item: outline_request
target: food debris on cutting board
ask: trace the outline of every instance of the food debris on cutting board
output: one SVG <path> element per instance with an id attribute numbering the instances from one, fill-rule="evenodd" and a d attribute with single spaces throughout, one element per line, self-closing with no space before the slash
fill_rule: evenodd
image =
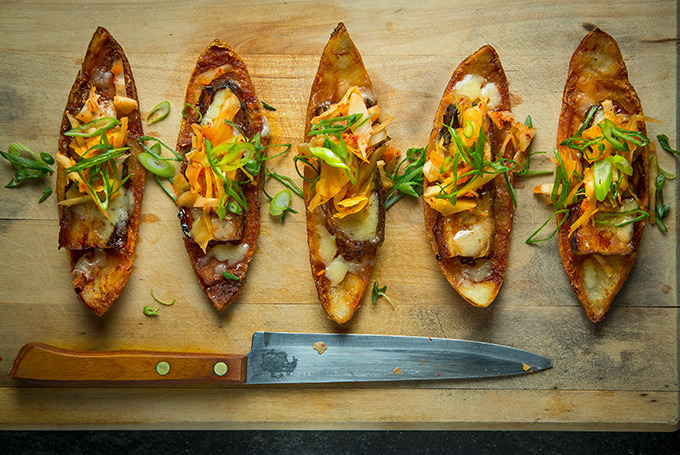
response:
<path id="1" fill-rule="evenodd" d="M 326 350 L 327 349 L 327 345 L 323 342 L 319 341 L 314 344 L 313 348 L 317 351 L 319 355 L 323 354 Z"/>
<path id="2" fill-rule="evenodd" d="M 395 367 L 394 374 L 397 375 L 401 375 L 402 373 L 401 369 L 398 366 L 396 369 Z"/>

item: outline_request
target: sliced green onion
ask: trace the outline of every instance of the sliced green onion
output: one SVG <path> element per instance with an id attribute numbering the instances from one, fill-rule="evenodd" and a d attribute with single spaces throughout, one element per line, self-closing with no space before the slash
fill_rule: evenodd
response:
<path id="1" fill-rule="evenodd" d="M 138 144 L 146 151 L 155 154 L 160 157 L 160 149 L 154 146 L 161 146 L 172 153 L 176 157 L 170 159 L 181 162 L 184 159 L 176 153 L 174 149 L 173 149 L 157 138 L 150 136 L 142 136 L 137 139 Z M 155 143 L 150 147 L 146 146 L 143 142 L 150 141 Z"/>
<path id="2" fill-rule="evenodd" d="M 603 159 L 595 162 L 593 166 L 593 175 L 595 194 L 598 201 L 602 202 L 607 196 L 610 191 L 613 177 L 612 172 L 612 163 L 611 159 Z"/>
<path id="3" fill-rule="evenodd" d="M 267 109 L 268 110 L 272 111 L 276 111 L 277 109 L 272 106 L 268 104 L 263 101 L 261 102 L 263 106 L 263 107 Z"/>
<path id="4" fill-rule="evenodd" d="M 662 148 L 666 151 L 672 154 L 680 156 L 680 151 L 674 149 L 670 146 L 669 142 L 669 138 L 665 135 L 657 135 L 657 139 Z"/>
<path id="5" fill-rule="evenodd" d="M 328 148 L 322 147 L 310 147 L 309 149 L 312 154 L 316 157 L 322 160 L 331 167 L 340 168 L 344 169 L 348 171 L 350 170 L 349 166 L 343 161 L 341 157 Z"/>
<path id="6" fill-rule="evenodd" d="M 160 180 L 159 176 L 155 174 L 153 174 L 153 176 L 156 181 L 167 196 L 174 201 L 176 201 L 176 197 L 172 191 L 165 187 L 161 181 Z M 167 179 L 172 183 L 174 183 L 172 178 Z"/>
<path id="7" fill-rule="evenodd" d="M 627 159 L 622 156 L 618 155 L 614 155 L 612 158 L 612 162 L 617 169 L 627 175 L 632 177 L 633 171 L 632 166 Z"/>
<path id="8" fill-rule="evenodd" d="M 97 119 L 80 126 L 67 131 L 63 134 L 66 136 L 73 137 L 92 137 L 100 135 L 104 132 L 116 126 L 120 123 L 118 119 L 109 117 L 106 117 Z M 84 131 L 92 127 L 96 128 L 92 133 L 85 133 Z"/>
<path id="9" fill-rule="evenodd" d="M 159 308 L 154 308 L 151 306 L 144 306 L 143 309 L 143 313 L 148 316 L 158 316 L 159 314 Z"/>
<path id="10" fill-rule="evenodd" d="M 267 175 L 273 178 L 281 183 L 295 193 L 298 197 L 304 198 L 303 192 L 298 186 L 290 177 L 283 175 L 277 173 L 273 171 L 267 170 Z"/>
<path id="11" fill-rule="evenodd" d="M 564 209 L 557 210 L 526 240 L 525 243 L 530 244 L 534 244 L 545 241 L 550 240 L 556 234 L 567 219 L 566 215 L 569 211 L 569 209 L 563 208 Z M 545 227 L 552 219 L 559 214 L 565 214 L 565 215 L 555 228 L 550 235 L 544 238 L 533 240 Z"/>
<path id="12" fill-rule="evenodd" d="M 225 279 L 230 280 L 239 280 L 241 279 L 237 276 L 229 272 L 222 272 L 222 274 L 221 274 Z"/>
<path id="13" fill-rule="evenodd" d="M 186 109 L 189 108 L 193 110 L 198 116 L 197 122 L 201 122 L 201 121 L 203 117 L 200 111 L 195 107 L 188 103 L 185 103 L 182 113 L 183 118 L 187 118 L 188 116 L 186 113 Z"/>
<path id="14" fill-rule="evenodd" d="M 463 135 L 467 138 L 471 138 L 474 133 L 474 125 L 472 121 L 468 120 L 466 120 L 465 125 L 463 131 Z"/>
<path id="15" fill-rule="evenodd" d="M 384 287 L 380 288 L 379 289 L 377 281 L 375 281 L 372 290 L 372 304 L 374 305 L 376 304 L 378 299 L 381 297 L 385 298 L 391 304 L 392 308 L 395 308 L 394 302 L 388 297 L 385 293 L 387 286 L 382 286 Z"/>
<path id="16" fill-rule="evenodd" d="M 172 306 L 176 301 L 177 300 L 173 298 L 172 301 L 168 302 L 161 300 L 155 295 L 153 289 L 150 290 L 151 295 L 155 301 L 163 305 L 168 306 Z"/>
<path id="17" fill-rule="evenodd" d="M 609 213 L 605 213 L 598 216 L 594 219 L 595 223 L 617 228 L 626 226 L 635 222 L 643 220 L 649 217 L 649 213 L 641 209 L 635 209 L 622 212 Z M 615 220 L 629 215 L 634 215 L 634 218 L 625 220 L 620 222 L 612 222 L 607 220 L 614 218 Z"/>
<path id="18" fill-rule="evenodd" d="M 164 119 L 168 116 L 171 108 L 169 101 L 162 101 L 152 108 L 147 117 L 147 124 L 151 125 Z"/>
<path id="19" fill-rule="evenodd" d="M 533 125 L 532 120 L 530 115 L 528 115 L 525 120 L 524 123 L 527 127 L 532 128 L 533 128 Z"/>
<path id="20" fill-rule="evenodd" d="M 628 151 L 628 147 L 625 140 L 621 141 L 614 136 L 621 137 L 615 133 L 616 127 L 614 123 L 610 119 L 605 119 L 603 123 L 597 124 L 606 140 L 616 149 L 622 151 Z"/>
<path id="21" fill-rule="evenodd" d="M 41 152 L 40 155 L 41 159 L 47 164 L 50 165 L 54 164 L 55 160 L 54 159 L 50 154 L 43 152 Z"/>
<path id="22" fill-rule="evenodd" d="M 40 197 L 39 202 L 40 203 L 44 202 L 46 199 L 50 197 L 53 192 L 52 188 L 50 187 L 45 187 L 43 191 L 43 195 Z"/>
<path id="23" fill-rule="evenodd" d="M 110 149 L 105 152 L 90 158 L 80 158 L 78 162 L 72 166 L 64 170 L 65 173 L 78 172 L 88 168 L 102 164 L 110 160 L 116 159 L 123 155 L 128 148 L 124 147 L 119 149 Z"/>
<path id="24" fill-rule="evenodd" d="M 173 177 L 175 174 L 175 167 L 171 162 L 160 159 L 148 152 L 144 152 L 137 155 L 138 160 L 142 166 L 154 174 L 160 177 L 165 178 Z"/>
<path id="25" fill-rule="evenodd" d="M 269 206 L 269 211 L 272 216 L 279 216 L 283 214 L 289 207 L 291 202 L 292 196 L 292 192 L 288 189 L 284 189 L 275 195 L 271 200 Z"/>

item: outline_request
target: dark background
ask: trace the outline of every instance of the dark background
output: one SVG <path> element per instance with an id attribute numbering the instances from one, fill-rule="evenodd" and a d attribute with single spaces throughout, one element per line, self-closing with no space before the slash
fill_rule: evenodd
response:
<path id="1" fill-rule="evenodd" d="M 162 454 L 178 453 L 187 454 L 319 454 L 324 455 L 366 453 L 387 454 L 507 454 L 520 453 L 524 455 L 543 454 L 680 454 L 680 433 L 631 433 L 575 432 L 429 431 L 161 431 L 1 431 L 0 436 L 0 454 Z"/>

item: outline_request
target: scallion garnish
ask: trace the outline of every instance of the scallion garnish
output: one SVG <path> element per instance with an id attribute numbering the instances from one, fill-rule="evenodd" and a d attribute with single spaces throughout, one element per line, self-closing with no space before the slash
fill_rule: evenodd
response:
<path id="1" fill-rule="evenodd" d="M 116 126 L 121 122 L 118 119 L 109 117 L 102 117 L 104 118 L 97 119 L 69 130 L 64 133 L 65 136 L 74 137 L 95 137 Z M 91 128 L 96 128 L 89 133 L 85 132 Z"/>
<path id="2" fill-rule="evenodd" d="M 173 298 L 172 301 L 168 302 L 162 300 L 157 297 L 154 292 L 152 288 L 150 291 L 150 293 L 154 300 L 160 304 L 167 306 L 173 306 L 176 301 L 177 300 Z"/>
<path id="3" fill-rule="evenodd" d="M 18 186 L 29 179 L 38 179 L 43 178 L 53 173 L 53 169 L 49 166 L 54 163 L 54 159 L 48 154 L 43 152 L 38 155 L 23 145 L 18 143 L 11 143 L 8 147 L 8 151 L 4 152 L 0 151 L 0 155 L 12 164 L 16 171 L 14 176 L 6 186 L 8 188 L 13 188 Z"/>
<path id="4" fill-rule="evenodd" d="M 271 198 L 269 206 L 269 211 L 272 216 L 280 216 L 286 212 L 289 208 L 292 198 L 292 192 L 288 189 L 283 189 Z"/>
<path id="5" fill-rule="evenodd" d="M 271 111 L 276 111 L 277 109 L 272 106 L 268 104 L 263 101 L 261 102 L 264 108 Z"/>
<path id="6" fill-rule="evenodd" d="M 385 298 L 390 303 L 393 308 L 395 307 L 394 303 L 385 293 L 387 286 L 382 286 L 384 287 L 380 288 L 379 289 L 377 281 L 375 281 L 372 290 L 372 304 L 375 305 L 378 299 L 381 297 Z"/>
<path id="7" fill-rule="evenodd" d="M 416 198 L 423 194 L 423 182 L 424 176 L 422 171 L 425 160 L 425 148 L 409 148 L 406 153 L 406 157 L 398 163 L 393 173 L 386 172 L 387 178 L 393 182 L 393 186 L 388 191 L 385 200 L 385 210 L 387 210 L 399 201 L 403 196 L 408 195 Z M 401 166 L 407 163 L 402 172 Z"/>
<path id="8" fill-rule="evenodd" d="M 159 308 L 155 308 L 151 306 L 144 306 L 143 309 L 143 314 L 145 314 L 147 316 L 159 316 Z"/>
<path id="9" fill-rule="evenodd" d="M 221 274 L 225 279 L 230 280 L 235 280 L 237 281 L 241 279 L 237 276 L 229 272 L 222 272 Z"/>
<path id="10" fill-rule="evenodd" d="M 663 135 L 657 135 L 657 139 L 662 148 L 666 151 L 677 156 L 680 156 L 680 151 L 674 149 L 670 146 L 669 142 L 669 138 L 665 135 L 661 134 Z"/>
<path id="11" fill-rule="evenodd" d="M 277 173 L 271 170 L 267 169 L 267 176 L 273 178 L 281 183 L 292 191 L 301 198 L 305 198 L 303 192 L 299 187 L 290 177 L 283 175 Z"/>
<path id="12" fill-rule="evenodd" d="M 594 222 L 600 224 L 612 227 L 620 228 L 645 219 L 649 217 L 649 213 L 641 209 L 635 209 L 622 212 L 604 213 L 594 218 Z M 626 217 L 629 216 L 635 216 L 632 218 L 628 218 L 618 222 L 622 217 Z M 608 221 L 613 219 L 615 221 Z"/>
<path id="13" fill-rule="evenodd" d="M 128 150 L 128 147 L 116 149 L 109 145 L 106 136 L 105 129 L 101 134 L 101 139 L 99 144 L 90 149 L 98 148 L 102 152 L 99 154 L 88 158 L 80 157 L 76 164 L 64 170 L 66 174 L 74 172 L 78 174 L 82 183 L 86 186 L 88 195 L 92 198 L 101 211 L 106 213 L 111 199 L 120 189 L 131 176 L 131 173 L 119 181 L 119 166 L 118 161 L 127 157 L 124 152 Z M 100 197 L 100 193 L 103 193 L 103 197 Z"/>
<path id="14" fill-rule="evenodd" d="M 169 178 L 175 176 L 175 168 L 173 164 L 167 161 L 158 159 L 157 157 L 148 152 L 138 153 L 137 157 L 138 161 L 142 164 L 142 166 L 154 174 L 162 178 Z"/>
<path id="15" fill-rule="evenodd" d="M 187 119 L 188 115 L 187 113 L 186 115 L 186 109 L 189 108 L 195 112 L 198 116 L 197 122 L 201 122 L 203 116 L 199 110 L 194 106 L 188 103 L 185 103 L 182 112 L 182 117 Z"/>
<path id="16" fill-rule="evenodd" d="M 50 197 L 53 192 L 53 190 L 52 188 L 48 186 L 43 189 L 43 195 L 40 197 L 39 202 L 40 203 L 44 202 L 46 199 Z"/>
<path id="17" fill-rule="evenodd" d="M 555 211 L 529 238 L 525 242 L 528 244 L 533 244 L 549 240 L 556 234 L 567 219 L 568 209 L 564 208 Z M 533 240 L 545 227 L 551 220 L 559 214 L 563 214 L 565 215 L 555 228 L 550 235 L 544 238 Z"/>
<path id="18" fill-rule="evenodd" d="M 154 106 L 150 111 L 147 116 L 147 124 L 151 125 L 164 119 L 168 116 L 171 108 L 169 101 L 163 101 Z"/>

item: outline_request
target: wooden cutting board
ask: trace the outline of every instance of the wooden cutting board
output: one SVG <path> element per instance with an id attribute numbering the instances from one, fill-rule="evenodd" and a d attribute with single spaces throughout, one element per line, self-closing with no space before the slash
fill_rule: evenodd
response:
<path id="1" fill-rule="evenodd" d="M 38 204 L 44 183 L 0 191 L 0 420 L 1 428 L 49 427 L 144 428 L 331 428 L 670 430 L 677 428 L 679 404 L 678 370 L 677 185 L 671 181 L 664 196 L 672 204 L 667 235 L 650 226 L 646 231 L 634 270 L 603 323 L 588 322 L 563 273 L 555 240 L 531 247 L 524 241 L 551 213 L 531 190 L 549 177 L 520 181 L 508 272 L 500 295 L 489 309 L 473 308 L 458 297 L 439 272 L 425 239 L 421 201 L 403 200 L 387 213 L 386 237 L 372 276 L 395 301 L 394 309 L 385 299 L 372 306 L 369 295 L 350 323 L 341 327 L 327 320 L 317 300 L 309 269 L 301 199 L 292 203 L 299 212 L 282 222 L 264 212 L 259 243 L 244 292 L 224 314 L 215 313 L 195 280 L 184 249 L 175 207 L 151 179 L 146 187 L 136 264 L 126 290 L 111 310 L 99 319 L 78 302 L 73 292 L 65 253 L 57 250 L 57 198 Z M 132 2 L 5 2 L 0 25 L 0 150 L 14 141 L 55 154 L 62 110 L 92 33 L 98 25 L 106 26 L 123 47 L 133 68 L 143 113 L 163 99 L 174 107 L 168 119 L 144 131 L 174 145 L 187 81 L 198 54 L 216 37 L 229 42 L 246 62 L 260 98 L 278 110 L 267 112 L 275 142 L 295 144 L 302 140 L 306 104 L 321 52 L 334 26 L 343 20 L 364 58 L 383 110 L 396 118 L 389 130 L 395 145 L 403 149 L 425 145 L 442 92 L 458 62 L 485 44 L 492 44 L 499 53 L 510 84 L 514 112 L 521 119 L 530 114 L 539 130 L 533 148 L 551 152 L 535 158 L 535 169 L 549 169 L 569 57 L 589 29 L 596 25 L 617 38 L 646 114 L 665 122 L 648 126 L 651 137 L 665 132 L 677 144 L 677 4 L 671 1 L 569 2 L 487 1 L 477 6 L 461 1 L 403 2 L 387 5 L 382 2 Z M 459 338 L 505 344 L 552 358 L 554 369 L 523 377 L 426 383 L 294 386 L 290 387 L 45 388 L 19 385 L 6 376 L 21 345 L 33 340 L 76 349 L 146 349 L 246 353 L 250 348 L 250 337 L 255 330 L 392 334 Z M 163 299 L 177 298 L 175 306 L 160 308 L 160 317 L 144 317 L 141 307 L 153 304 L 151 288 Z M 276 171 L 296 178 L 291 153 L 269 163 Z M 664 169 L 676 169 L 674 158 L 662 151 L 659 158 Z M 11 180 L 11 166 L 0 162 L 0 184 Z M 277 192 L 276 181 L 266 187 Z"/>

